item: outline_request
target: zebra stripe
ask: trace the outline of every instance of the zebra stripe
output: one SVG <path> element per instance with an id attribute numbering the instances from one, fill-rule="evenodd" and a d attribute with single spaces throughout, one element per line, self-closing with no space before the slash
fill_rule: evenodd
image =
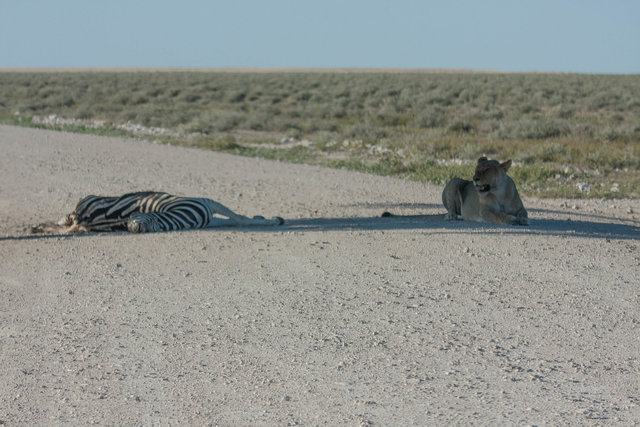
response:
<path id="1" fill-rule="evenodd" d="M 91 231 L 123 231 L 127 230 L 136 232 L 153 231 L 166 231 L 181 230 L 207 227 L 213 215 L 210 205 L 212 201 L 208 199 L 181 197 L 159 192 L 139 192 L 126 194 L 120 197 L 87 196 L 79 202 L 73 214 L 77 223 Z"/>

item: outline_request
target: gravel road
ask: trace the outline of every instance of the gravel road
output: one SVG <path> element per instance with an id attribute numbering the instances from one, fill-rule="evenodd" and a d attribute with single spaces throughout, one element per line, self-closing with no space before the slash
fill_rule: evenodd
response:
<path id="1" fill-rule="evenodd" d="M 640 423 L 640 208 L 639 200 L 523 200 L 531 218 L 531 227 L 498 226 L 444 221 L 439 187 L 346 171 L 268 161 L 126 139 L 0 126 L 0 425 L 91 424 L 131 425 L 168 424 L 262 425 L 629 424 Z M 30 235 L 28 226 L 62 217 L 86 194 L 116 195 L 143 189 L 214 199 L 245 215 L 283 216 L 287 224 L 277 228 L 231 228 L 137 235 L 116 233 L 67 236 Z M 398 218 L 379 218 L 384 210 L 407 216 Z"/>

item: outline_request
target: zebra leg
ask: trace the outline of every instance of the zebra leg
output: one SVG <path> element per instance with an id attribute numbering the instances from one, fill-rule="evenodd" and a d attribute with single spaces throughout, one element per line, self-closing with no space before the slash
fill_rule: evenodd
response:
<path id="1" fill-rule="evenodd" d="M 282 218 L 278 217 L 267 219 L 261 216 L 255 216 L 251 218 L 238 214 L 234 212 L 222 204 L 209 199 L 206 199 L 213 213 L 227 217 L 230 221 L 227 222 L 218 218 L 212 217 L 210 220 L 208 227 L 240 225 L 253 226 L 268 226 L 281 225 L 285 222 Z"/>
<path id="2" fill-rule="evenodd" d="M 80 232 L 88 232 L 89 230 L 84 226 L 78 222 L 75 213 L 73 213 L 63 217 L 61 220 L 55 223 L 51 222 L 42 223 L 38 225 L 31 227 L 31 233 L 60 234 L 72 234 Z"/>
<path id="3" fill-rule="evenodd" d="M 206 227 L 207 228 L 220 227 L 224 227 L 235 226 L 239 225 L 236 220 L 231 219 L 227 218 L 212 217 L 209 221 Z"/>
<path id="4" fill-rule="evenodd" d="M 187 214 L 188 209 L 184 208 L 175 208 L 161 212 L 133 213 L 128 219 L 126 224 L 128 231 L 135 233 L 183 230 L 195 228 L 224 227 L 222 226 L 269 226 L 280 225 L 284 223 L 283 219 L 278 217 L 271 219 L 266 219 L 260 216 L 249 218 L 235 213 L 223 205 L 208 199 L 198 199 L 207 203 L 212 214 L 219 214 L 227 218 L 221 218 L 212 216 L 207 219 L 206 222 L 194 221 L 193 216 Z"/>

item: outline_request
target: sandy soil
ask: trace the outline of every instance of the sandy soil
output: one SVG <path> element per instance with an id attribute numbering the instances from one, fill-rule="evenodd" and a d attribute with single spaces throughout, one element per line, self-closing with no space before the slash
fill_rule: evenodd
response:
<path id="1" fill-rule="evenodd" d="M 272 162 L 130 140 L 0 126 L 0 415 L 0 424 L 17 425 L 78 424 L 358 425 L 461 424 L 587 424 L 640 423 L 640 202 L 636 200 L 576 201 L 523 199 L 532 219 L 530 228 L 444 222 L 439 187 L 344 171 Z M 139 235 L 93 234 L 73 236 L 30 236 L 27 226 L 69 214 L 79 198 L 90 193 L 110 195 L 148 189 L 213 198 L 246 215 L 283 216 L 288 222 L 280 228 L 233 228 Z M 424 217 L 378 218 L 383 210 Z"/>

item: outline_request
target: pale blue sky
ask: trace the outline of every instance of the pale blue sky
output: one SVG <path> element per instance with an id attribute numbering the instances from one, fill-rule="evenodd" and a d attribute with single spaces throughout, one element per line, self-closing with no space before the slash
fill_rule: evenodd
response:
<path id="1" fill-rule="evenodd" d="M 640 0 L 423 0 L 320 0 L 314 1 L 260 0 L 230 0 L 216 1 L 194 0 L 0 0 L 0 67 L 266 67 L 443 68 L 509 71 L 550 71 L 596 73 L 640 73 Z"/>

